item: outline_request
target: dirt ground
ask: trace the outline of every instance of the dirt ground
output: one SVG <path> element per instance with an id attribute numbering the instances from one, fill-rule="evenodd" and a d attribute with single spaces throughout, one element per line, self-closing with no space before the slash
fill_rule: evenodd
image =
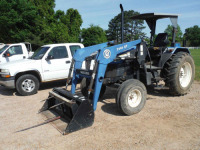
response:
<path id="1" fill-rule="evenodd" d="M 102 100 L 98 104 L 95 114 L 95 120 L 93 126 L 64 136 L 59 133 L 51 124 L 47 124 L 21 132 L 15 132 L 17 131 L 43 122 L 43 117 L 37 113 L 43 104 L 42 100 L 48 97 L 48 92 L 55 86 L 62 86 L 65 84 L 61 82 L 59 83 L 44 84 L 36 95 L 24 97 L 17 94 L 14 90 L 10 90 L 0 87 L 0 149 L 4 150 L 7 149 L 84 149 L 137 149 L 157 150 L 161 149 L 178 150 L 200 150 L 200 82 L 195 82 L 190 93 L 185 96 L 175 97 L 168 95 L 167 90 L 154 91 L 150 88 L 148 89 L 148 93 L 146 105 L 140 113 L 132 116 L 122 116 L 118 110 L 114 99 L 116 92 L 116 90 L 110 87 L 106 92 Z"/>

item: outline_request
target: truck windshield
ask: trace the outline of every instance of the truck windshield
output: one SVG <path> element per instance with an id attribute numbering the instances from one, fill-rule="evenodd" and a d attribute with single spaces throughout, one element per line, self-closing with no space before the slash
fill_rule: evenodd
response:
<path id="1" fill-rule="evenodd" d="M 35 51 L 31 58 L 32 59 L 42 59 L 43 57 L 50 47 L 41 47 Z"/>
<path id="2" fill-rule="evenodd" d="M 4 52 L 4 51 L 10 46 L 6 45 L 0 49 L 0 54 Z"/>

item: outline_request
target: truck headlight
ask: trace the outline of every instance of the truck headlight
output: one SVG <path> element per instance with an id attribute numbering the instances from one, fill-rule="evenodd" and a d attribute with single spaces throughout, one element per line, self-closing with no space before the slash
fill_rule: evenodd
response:
<path id="1" fill-rule="evenodd" d="M 1 72 L 4 73 L 9 73 L 9 70 L 7 69 L 1 69 Z"/>
<path id="2" fill-rule="evenodd" d="M 7 78 L 11 77 L 10 74 L 9 70 L 7 69 L 1 69 L 0 72 L 1 77 Z"/>
<path id="3" fill-rule="evenodd" d="M 2 74 L 1 76 L 4 78 L 10 78 L 11 77 L 10 74 Z"/>

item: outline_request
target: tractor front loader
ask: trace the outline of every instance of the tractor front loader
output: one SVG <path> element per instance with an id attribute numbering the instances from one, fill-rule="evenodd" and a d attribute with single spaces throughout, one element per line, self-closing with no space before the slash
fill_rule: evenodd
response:
<path id="1" fill-rule="evenodd" d="M 120 74 L 116 78 L 111 81 L 104 80 L 104 76 L 105 76 L 108 65 L 116 66 L 116 64 L 120 64 L 120 61 L 124 61 L 124 57 L 121 58 L 116 56 L 129 52 L 132 53 L 137 53 L 137 55 L 134 54 L 133 57 L 128 57 L 129 61 L 134 59 L 138 59 L 136 63 L 140 63 L 140 64 L 144 61 L 146 56 L 145 49 L 146 48 L 145 43 L 140 40 L 129 42 L 122 44 L 112 46 L 99 49 L 99 47 L 103 47 L 110 43 L 105 43 L 98 45 L 84 48 L 77 51 L 74 56 L 74 62 L 71 66 L 71 71 L 73 67 L 73 75 L 71 88 L 71 92 L 65 89 L 61 88 L 54 88 L 49 94 L 49 98 L 45 102 L 43 106 L 40 111 L 47 119 L 60 116 L 60 118 L 52 123 L 62 134 L 66 134 L 92 125 L 94 120 L 94 112 L 96 109 L 102 85 L 105 84 L 110 84 L 121 78 L 121 72 L 117 73 Z M 83 79 L 87 79 L 84 81 L 90 81 L 87 91 L 88 91 L 87 96 L 79 96 L 75 94 L 76 84 Z M 141 86 L 141 91 L 136 91 L 140 93 L 138 94 L 144 93 L 146 96 L 146 90 L 142 83 L 137 81 L 139 85 L 137 86 Z M 90 67 L 87 63 L 94 59 L 93 70 L 90 70 L 91 66 Z M 84 62 L 86 69 L 81 69 Z M 132 70 L 128 75 L 126 76 L 132 76 Z M 109 76 L 114 74 L 112 73 L 106 75 Z M 145 102 L 146 98 L 144 98 L 143 107 Z M 142 56 L 140 51 L 142 48 Z M 89 98 L 93 95 L 92 99 Z M 110 80 L 110 77 L 106 78 Z M 69 73 L 69 77 L 71 76 Z"/>
<path id="2" fill-rule="evenodd" d="M 169 43 L 167 33 L 159 33 L 154 41 L 153 38 L 155 33 L 156 21 L 163 18 L 170 18 L 174 27 L 174 33 L 177 26 L 177 15 L 173 15 L 149 13 L 147 14 L 141 14 L 137 16 L 133 16 L 132 19 L 142 19 L 146 21 L 151 30 L 151 36 L 150 40 L 151 42 L 149 46 L 141 39 L 129 42 L 116 45 L 112 42 L 103 43 L 101 44 L 92 46 L 77 50 L 74 56 L 70 69 L 68 79 L 69 79 L 73 73 L 71 89 L 71 91 L 69 91 L 64 88 L 55 88 L 50 92 L 48 97 L 40 111 L 47 119 L 56 118 L 60 118 L 52 122 L 59 131 L 63 134 L 67 134 L 92 125 L 94 121 L 94 111 L 96 110 L 99 97 L 105 92 L 107 86 L 119 85 L 116 96 L 116 103 L 121 112 L 126 115 L 131 115 L 140 112 L 145 105 L 146 99 L 147 91 L 145 86 L 152 85 L 156 85 L 159 81 L 163 80 L 169 88 L 170 93 L 174 95 L 183 95 L 188 92 L 194 79 L 194 63 L 189 51 L 187 48 L 176 46 L 174 38 L 171 47 L 166 47 Z M 81 88 L 82 96 L 75 94 L 76 86 L 79 82 L 81 80 Z M 120 7 L 123 9 L 122 4 Z M 174 34 L 173 34 L 175 39 L 175 32 Z M 70 81 L 68 80 L 67 85 Z"/>

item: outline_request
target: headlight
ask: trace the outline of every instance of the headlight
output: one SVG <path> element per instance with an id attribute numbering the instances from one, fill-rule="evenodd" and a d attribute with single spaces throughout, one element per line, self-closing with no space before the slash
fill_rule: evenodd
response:
<path id="1" fill-rule="evenodd" d="M 7 69 L 1 69 L 1 72 L 4 73 L 9 73 L 9 70 Z"/>
<path id="2" fill-rule="evenodd" d="M 5 75 L 7 74 L 5 74 L 0 75 L 4 78 L 10 78 L 11 77 L 10 74 Z"/>
<path id="3" fill-rule="evenodd" d="M 1 77 L 7 78 L 11 77 L 10 74 L 10 73 L 8 69 L 0 69 L 0 73 Z"/>

